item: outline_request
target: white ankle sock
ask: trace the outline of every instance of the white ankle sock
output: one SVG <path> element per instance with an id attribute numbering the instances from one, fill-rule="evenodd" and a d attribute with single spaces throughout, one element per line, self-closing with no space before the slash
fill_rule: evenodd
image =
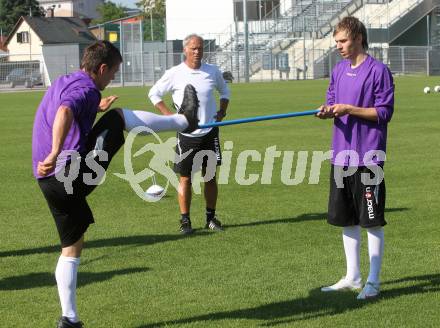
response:
<path id="1" fill-rule="evenodd" d="M 58 261 L 55 273 L 60 301 L 62 309 L 62 315 L 68 318 L 72 322 L 78 322 L 79 320 L 77 313 L 76 304 L 76 296 L 77 274 L 77 270 L 80 262 L 80 258 L 66 257 L 61 255 Z"/>
<path id="2" fill-rule="evenodd" d="M 367 229 L 368 242 L 368 246 L 370 262 L 370 270 L 368 278 L 368 281 L 374 283 L 380 283 L 380 274 L 383 255 L 384 247 L 384 231 L 383 227 L 376 227 Z"/>
<path id="3" fill-rule="evenodd" d="M 346 257 L 346 264 L 347 268 L 346 279 L 353 281 L 358 281 L 361 279 L 360 268 L 360 242 L 361 244 L 360 226 L 358 225 L 356 226 L 343 227 L 343 241 L 344 249 Z"/>
<path id="4" fill-rule="evenodd" d="M 179 114 L 167 115 L 158 115 L 150 112 L 142 111 L 136 111 L 125 109 L 123 109 L 123 113 L 125 122 L 125 130 L 129 131 L 136 127 L 142 126 L 143 127 L 147 127 L 155 132 L 166 131 L 183 131 L 188 127 L 188 123 L 184 115 Z M 146 132 L 141 134 L 145 135 L 150 133 Z"/>

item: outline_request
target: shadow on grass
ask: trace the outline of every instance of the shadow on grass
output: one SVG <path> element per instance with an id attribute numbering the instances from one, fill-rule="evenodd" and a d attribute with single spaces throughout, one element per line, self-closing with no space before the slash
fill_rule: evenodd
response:
<path id="1" fill-rule="evenodd" d="M 9 277 L 0 280 L 0 290 L 19 290 L 52 286 L 56 285 L 55 274 L 48 272 L 37 272 L 21 276 Z M 78 287 L 80 287 L 99 282 L 111 279 L 116 276 L 131 274 L 149 271 L 151 269 L 145 268 L 127 268 L 127 269 L 99 272 L 78 272 Z"/>
<path id="2" fill-rule="evenodd" d="M 227 228 L 245 227 L 250 226 L 267 225 L 272 224 L 295 223 L 297 223 L 307 221 L 324 220 L 326 217 L 327 213 L 309 213 L 305 214 L 302 214 L 298 216 L 290 218 L 284 218 L 272 220 L 257 221 L 244 223 L 240 224 L 230 224 L 224 225 L 226 229 Z"/>
<path id="3" fill-rule="evenodd" d="M 193 238 L 199 236 L 211 235 L 210 233 L 205 231 L 196 231 L 196 233 L 189 236 L 187 235 L 176 234 L 170 235 L 141 235 L 120 237 L 105 239 L 86 241 L 85 248 L 95 248 L 121 246 L 127 245 L 144 246 L 171 241 L 175 241 L 181 239 Z M 253 226 L 273 224 L 294 223 L 319 220 L 325 220 L 327 213 L 306 213 L 295 217 L 251 222 L 246 223 L 225 225 L 225 228 L 231 228 Z M 38 254 L 60 252 L 60 246 L 57 245 L 8 251 L 0 251 L 0 257 L 33 255 Z M 407 208 L 391 208 L 386 210 L 386 212 L 396 212 L 409 210 Z"/>
<path id="4" fill-rule="evenodd" d="M 90 240 L 85 242 L 85 248 L 96 248 L 109 247 L 133 245 L 144 246 L 187 238 L 192 238 L 198 236 L 210 235 L 208 234 L 210 233 L 201 231 L 191 235 L 190 236 L 178 234 L 172 235 L 140 235 L 119 237 L 106 239 Z M 0 252 L 0 257 L 17 256 L 22 256 L 58 252 L 62 251 L 59 245 L 54 246 L 48 246 L 18 250 L 4 251 Z"/>
<path id="5" fill-rule="evenodd" d="M 386 213 L 399 212 L 410 210 L 410 208 L 402 207 L 398 207 L 400 208 L 386 208 L 385 211 Z"/>
<path id="6" fill-rule="evenodd" d="M 56 283 L 54 273 L 42 272 L 18 276 L 16 276 L 0 279 L 0 290 L 22 290 L 41 287 L 54 286 Z M 79 272 L 78 277 L 78 287 L 84 286 L 90 284 L 103 281 L 108 280 L 116 276 L 139 273 L 148 271 L 151 269 L 138 267 L 140 268 L 129 268 L 117 270 L 93 273 L 94 272 Z"/>
<path id="7" fill-rule="evenodd" d="M 143 325 L 136 327 L 141 328 L 163 327 L 167 326 L 189 324 L 199 322 L 204 322 L 211 323 L 216 320 L 226 320 L 230 319 L 237 320 L 241 319 L 256 320 L 262 321 L 260 325 L 268 327 L 322 317 L 340 314 L 348 311 L 352 311 L 387 299 L 391 299 L 406 295 L 420 294 L 440 291 L 440 274 L 429 274 L 431 275 L 413 276 L 407 277 L 400 279 L 386 282 L 382 284 L 384 289 L 381 293 L 379 298 L 365 301 L 356 300 L 356 294 L 351 292 L 321 293 L 320 288 L 312 289 L 307 297 L 296 299 L 272 303 L 255 307 L 221 312 L 215 312 L 198 316 Z M 402 285 L 411 284 L 411 286 L 393 288 L 392 285 Z"/>
<path id="8" fill-rule="evenodd" d="M 294 223 L 313 221 L 326 220 L 327 216 L 327 212 L 322 213 L 307 213 L 299 215 L 295 217 L 289 218 L 284 218 L 272 220 L 268 220 L 251 222 L 239 224 L 231 224 L 225 225 L 225 228 L 231 228 L 240 227 L 253 226 L 273 224 Z M 389 208 L 384 211 L 388 213 L 395 212 L 399 212 L 408 210 L 410 208 Z"/>

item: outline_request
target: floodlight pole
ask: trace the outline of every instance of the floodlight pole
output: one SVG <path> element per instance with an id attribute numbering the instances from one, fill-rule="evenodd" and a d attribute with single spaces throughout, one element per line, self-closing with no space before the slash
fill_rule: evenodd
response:
<path id="1" fill-rule="evenodd" d="M 124 52 L 123 33 L 123 27 L 122 20 L 119 21 L 120 35 L 120 51 L 123 57 L 124 57 Z M 120 74 L 121 82 L 121 86 L 124 86 L 125 83 L 124 80 L 125 64 L 124 63 L 121 65 Z"/>
<path id="2" fill-rule="evenodd" d="M 145 82 L 144 77 L 144 62 L 143 58 L 144 52 L 144 48 L 143 27 L 143 19 L 139 21 L 140 37 L 140 50 L 141 54 L 140 54 L 141 72 L 141 79 L 142 85 L 143 87 Z"/>
<path id="3" fill-rule="evenodd" d="M 153 28 L 152 10 L 152 6 L 150 9 L 150 29 L 151 37 L 151 41 L 154 41 Z"/>
<path id="4" fill-rule="evenodd" d="M 150 31 L 151 41 L 154 41 L 153 25 L 153 21 L 152 12 L 155 6 L 155 0 L 150 0 L 149 3 L 148 7 L 144 7 L 149 9 L 150 17 Z"/>
<path id="5" fill-rule="evenodd" d="M 245 82 L 249 82 L 249 42 L 247 14 L 247 1 L 243 0 L 243 13 L 244 33 L 244 42 L 245 62 L 245 73 L 244 71 L 245 78 Z"/>
<path id="6" fill-rule="evenodd" d="M 258 0 L 259 14 L 259 18 L 260 24 L 261 26 L 262 11 L 262 7 L 261 0 Z"/>
<path id="7" fill-rule="evenodd" d="M 387 0 L 387 8 L 386 6 L 387 12 L 387 19 L 386 23 L 387 29 L 387 41 L 389 47 L 390 39 L 390 23 L 389 6 L 389 0 Z"/>
<path id="8" fill-rule="evenodd" d="M 305 81 L 306 77 L 307 66 L 306 61 L 306 23 L 305 16 L 303 16 L 303 78 Z"/>
<path id="9" fill-rule="evenodd" d="M 430 56 L 429 58 L 430 53 L 430 51 L 429 53 L 431 43 L 430 42 L 430 36 L 431 32 L 430 31 L 430 18 L 429 13 L 426 17 L 427 25 L 427 76 L 431 75 L 430 74 L 430 69 L 429 71 L 430 63 Z"/>

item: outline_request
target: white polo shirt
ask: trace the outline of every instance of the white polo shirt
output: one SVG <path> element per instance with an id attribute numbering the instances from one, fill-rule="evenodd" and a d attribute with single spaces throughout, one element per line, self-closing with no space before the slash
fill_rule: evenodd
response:
<path id="1" fill-rule="evenodd" d="M 217 106 L 214 93 L 214 89 L 218 91 L 221 99 L 229 99 L 230 95 L 230 91 L 217 66 L 209 64 L 203 63 L 199 69 L 192 69 L 183 62 L 182 63 L 169 69 L 165 73 L 150 90 L 148 96 L 154 105 L 160 102 L 165 94 L 171 92 L 172 94 L 173 102 L 180 106 L 183 100 L 184 87 L 188 84 L 192 84 L 197 91 L 197 96 L 199 100 L 199 105 L 198 114 L 199 124 L 203 124 L 215 122 L 215 118 L 217 110 Z M 199 137 L 207 134 L 212 128 L 198 129 L 189 134 L 184 135 L 194 137 Z"/>

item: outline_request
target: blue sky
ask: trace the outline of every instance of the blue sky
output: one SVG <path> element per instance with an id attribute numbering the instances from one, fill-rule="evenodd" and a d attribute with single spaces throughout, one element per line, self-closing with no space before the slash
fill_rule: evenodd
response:
<path id="1" fill-rule="evenodd" d="M 124 6 L 131 8 L 137 8 L 136 3 L 139 0 L 112 0 L 112 2 L 118 4 L 122 4 Z"/>

